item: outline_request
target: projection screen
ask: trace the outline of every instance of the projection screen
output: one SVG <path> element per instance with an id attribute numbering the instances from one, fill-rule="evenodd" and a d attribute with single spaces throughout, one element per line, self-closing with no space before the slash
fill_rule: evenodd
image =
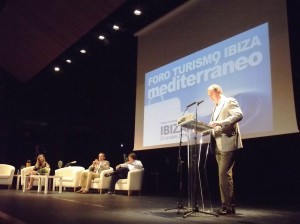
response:
<path id="1" fill-rule="evenodd" d="M 143 150 L 178 146 L 180 139 L 180 127 L 177 122 L 182 116 L 189 115 L 204 123 L 208 123 L 214 106 L 207 96 L 207 87 L 214 83 L 221 85 L 225 96 L 236 97 L 244 113 L 244 117 L 240 124 L 243 139 L 292 133 L 298 132 L 295 112 L 288 35 L 287 18 L 285 0 L 190 0 L 172 12 L 137 33 L 138 39 L 138 62 L 136 96 L 136 109 L 134 150 Z M 183 129 L 183 144 L 186 143 L 187 130 Z"/>

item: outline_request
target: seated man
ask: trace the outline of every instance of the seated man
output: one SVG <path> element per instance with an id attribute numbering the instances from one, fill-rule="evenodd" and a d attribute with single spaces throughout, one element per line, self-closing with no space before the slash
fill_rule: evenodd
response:
<path id="1" fill-rule="evenodd" d="M 92 164 L 88 169 L 88 170 L 83 171 L 81 175 L 80 182 L 81 189 L 75 192 L 80 193 L 84 194 L 87 193 L 88 193 L 91 183 L 92 180 L 96 178 L 100 177 L 100 174 L 102 171 L 110 168 L 110 164 L 109 161 L 105 160 L 105 154 L 101 152 L 102 153 L 99 153 L 98 159 L 94 160 Z"/>
<path id="2" fill-rule="evenodd" d="M 116 170 L 114 172 L 107 174 L 105 174 L 105 178 L 106 177 L 112 176 L 112 178 L 109 191 L 107 194 L 114 194 L 115 192 L 115 185 L 118 180 L 121 179 L 127 178 L 127 175 L 130 170 L 138 169 L 142 169 L 143 167 L 143 165 L 141 161 L 136 159 L 138 158 L 137 157 L 135 153 L 130 153 L 128 156 L 128 161 L 122 164 L 120 164 L 116 166 Z"/>

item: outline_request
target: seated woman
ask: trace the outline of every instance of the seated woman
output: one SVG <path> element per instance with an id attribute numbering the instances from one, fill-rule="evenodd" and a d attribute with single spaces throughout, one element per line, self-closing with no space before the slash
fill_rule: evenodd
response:
<path id="1" fill-rule="evenodd" d="M 33 171 L 30 172 L 30 175 L 35 175 L 39 174 L 43 175 L 50 172 L 50 166 L 46 161 L 45 156 L 43 154 L 39 154 L 41 155 L 38 155 L 36 163 L 34 167 Z M 27 190 L 31 190 L 33 184 L 34 178 L 30 176 L 27 188 Z"/>

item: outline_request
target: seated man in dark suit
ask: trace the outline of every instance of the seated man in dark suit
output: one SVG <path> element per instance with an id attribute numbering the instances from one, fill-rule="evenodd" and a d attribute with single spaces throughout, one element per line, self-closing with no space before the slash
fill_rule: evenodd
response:
<path id="1" fill-rule="evenodd" d="M 121 179 L 127 178 L 127 175 L 130 170 L 138 169 L 142 169 L 143 167 L 143 165 L 141 161 L 136 159 L 138 158 L 137 157 L 135 153 L 130 153 L 128 156 L 128 161 L 122 164 L 120 164 L 116 166 L 116 170 L 114 172 L 107 174 L 104 175 L 107 177 L 112 176 L 112 178 L 108 194 L 114 194 L 115 192 L 115 185 L 118 180 Z"/>

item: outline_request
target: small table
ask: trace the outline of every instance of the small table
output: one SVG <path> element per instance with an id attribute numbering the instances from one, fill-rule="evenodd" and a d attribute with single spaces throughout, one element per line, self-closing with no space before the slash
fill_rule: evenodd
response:
<path id="1" fill-rule="evenodd" d="M 23 185 L 23 192 L 27 191 L 26 190 L 26 184 L 28 181 L 28 179 L 29 177 L 38 178 L 38 190 L 36 191 L 40 192 L 41 190 L 41 184 L 43 178 L 45 180 L 44 193 L 45 194 L 49 193 L 48 192 L 48 185 L 49 179 L 53 179 L 57 178 L 61 180 L 62 178 L 62 176 L 58 176 L 54 175 L 55 176 L 47 175 L 27 175 L 25 178 L 25 183 Z M 62 181 L 59 181 L 59 193 L 62 193 Z"/>
<path id="2" fill-rule="evenodd" d="M 48 176 L 47 180 L 45 182 L 45 188 L 48 188 L 48 181 L 49 179 L 53 179 L 52 184 L 52 191 L 55 191 L 55 187 L 54 183 L 55 185 L 54 179 L 57 179 L 55 178 L 59 179 L 59 193 L 62 193 L 62 180 L 63 176 L 60 176 L 55 175 L 51 176 Z M 47 193 L 47 192 L 45 189 L 45 193 Z"/>
<path id="3" fill-rule="evenodd" d="M 19 189 L 20 184 L 21 174 L 16 174 L 13 176 L 17 178 L 16 186 L 16 190 L 20 190 Z"/>

